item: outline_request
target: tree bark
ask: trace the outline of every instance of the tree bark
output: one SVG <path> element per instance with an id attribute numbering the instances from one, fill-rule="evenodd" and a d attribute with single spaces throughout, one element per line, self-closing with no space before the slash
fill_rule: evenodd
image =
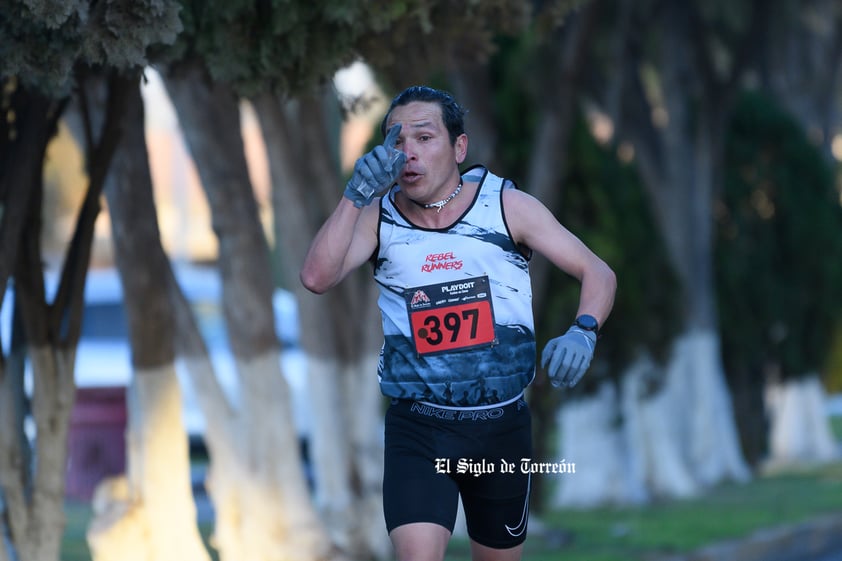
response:
<path id="1" fill-rule="evenodd" d="M 762 52 L 761 85 L 771 92 L 791 113 L 798 121 L 809 138 L 820 147 L 827 161 L 833 163 L 832 144 L 834 137 L 834 127 L 839 115 L 838 97 L 842 81 L 842 13 L 834 0 L 811 0 L 804 2 L 783 3 L 783 7 L 773 11 L 776 17 L 771 17 L 761 46 Z"/>
<path id="2" fill-rule="evenodd" d="M 95 220 L 100 209 L 99 200 L 112 157 L 120 138 L 119 118 L 125 99 L 125 82 L 113 75 L 109 81 L 113 87 L 108 96 L 104 118 L 95 141 L 91 133 L 87 145 L 89 185 L 65 259 L 60 282 L 53 302 L 48 303 L 44 286 L 42 255 L 40 247 L 42 180 L 37 154 L 41 154 L 42 164 L 47 143 L 55 131 L 55 125 L 64 110 L 65 103 L 52 104 L 37 100 L 23 113 L 28 119 L 19 126 L 26 130 L 31 123 L 32 129 L 21 136 L 26 145 L 18 146 L 23 161 L 21 183 L 8 193 L 25 193 L 26 200 L 4 199 L 23 214 L 10 221 L 10 228 L 3 230 L 5 258 L 16 255 L 13 263 L 5 262 L 6 271 L 14 271 L 16 294 L 20 305 L 34 379 L 32 410 L 36 433 L 34 457 L 38 458 L 37 463 L 9 463 L 24 458 L 18 431 L 14 426 L 1 438 L 0 480 L 6 512 L 3 517 L 3 547 L 19 558 L 37 561 L 58 559 L 64 522 L 63 512 L 69 420 L 74 401 L 74 362 L 81 326 L 84 283 L 87 272 Z M 85 84 L 80 75 L 80 95 L 84 96 Z M 87 120 L 87 130 L 92 131 L 94 126 Z M 1 387 L 5 394 L 9 387 L 4 383 Z M 41 115 L 39 107 L 47 112 Z"/>
<path id="3" fill-rule="evenodd" d="M 35 201 L 41 179 L 44 159 L 48 143 L 55 132 L 58 120 L 63 110 L 63 104 L 51 100 L 37 93 L 4 81 L 3 86 L 11 90 L 4 95 L 4 102 L 8 103 L 8 110 L 15 114 L 15 119 L 0 125 L 0 132 L 4 133 L 0 141 L 0 196 L 2 203 L 2 220 L 0 224 L 0 286 L 4 294 L 8 280 L 13 274 L 21 244 L 21 237 L 31 204 L 41 204 Z"/>
<path id="4" fill-rule="evenodd" d="M 454 97 L 468 110 L 465 120 L 465 127 L 469 136 L 468 155 L 466 159 L 466 164 L 481 164 L 493 169 L 497 158 L 497 129 L 493 112 L 491 93 L 493 89 L 488 65 L 471 62 L 458 61 L 448 70 L 448 80 L 452 85 Z"/>
<path id="5" fill-rule="evenodd" d="M 766 390 L 767 407 L 770 413 L 770 447 L 767 467 L 803 466 L 824 463 L 837 460 L 842 452 L 831 431 L 826 410 L 826 394 L 818 374 L 813 373 L 795 379 L 769 384 Z"/>
<path id="6" fill-rule="evenodd" d="M 19 87 L 5 94 L 9 109 L 14 112 L 16 119 L 2 124 L 0 180 L 3 214 L 0 223 L 0 286 L 5 297 L 7 281 L 15 272 L 23 246 L 24 235 L 38 235 L 38 220 L 33 230 L 27 231 L 27 220 L 40 212 L 41 171 L 47 146 L 58 117 L 50 118 L 50 109 L 53 104 L 46 98 Z M 18 358 L 0 361 L 0 489 L 3 499 L 0 520 L 0 555 L 22 555 L 34 547 L 30 542 L 37 537 L 30 533 L 29 528 L 37 529 L 40 523 L 30 501 L 34 475 L 31 470 L 32 451 L 23 426 L 27 396 L 24 395 L 22 349 L 12 349 Z M 45 340 L 36 348 L 28 350 L 32 358 L 50 354 Z M 44 520 L 51 525 L 45 529 L 60 533 L 64 520 Z M 15 316 L 21 308 L 20 296 L 16 296 L 17 302 L 4 301 L 3 305 L 16 307 Z M 57 550 L 39 558 L 44 560 L 57 559 Z M 13 326 L 13 341 L 21 335 L 20 326 Z M 49 364 L 44 360 L 39 360 L 39 364 Z M 48 372 L 44 376 L 56 377 Z M 19 366 L 15 372 L 15 361 Z"/>
<path id="7" fill-rule="evenodd" d="M 554 93 L 539 96 L 538 124 L 531 140 L 532 149 L 524 189 L 544 203 L 549 209 L 556 211 L 561 208 L 564 192 L 563 178 L 566 172 L 571 134 L 578 116 L 585 69 L 589 59 L 594 26 L 601 7 L 600 2 L 591 2 L 569 16 L 564 25 L 550 35 L 537 57 L 548 70 L 537 79 L 537 91 Z M 543 436 L 557 429 L 565 433 L 565 428 L 559 425 L 567 416 L 564 411 L 557 411 L 561 398 L 557 390 L 550 391 L 546 376 L 540 368 L 530 395 L 530 405 L 533 414 L 534 454 L 539 460 L 550 457 L 550 442 Z M 533 293 L 533 310 L 540 315 L 552 290 L 550 286 L 551 264 L 541 256 L 536 256 L 530 264 Z M 533 508 L 537 513 L 543 508 L 545 478 L 538 477 L 533 480 Z M 609 476 L 610 469 L 605 463 L 597 462 L 588 470 L 605 470 L 602 475 Z M 595 438 L 611 440 L 611 430 L 600 434 Z M 561 328 L 565 330 L 574 319 L 569 317 L 569 324 L 560 319 Z M 548 340 L 555 334 L 544 334 Z M 568 455 L 572 462 L 576 456 Z M 573 445 L 568 439 L 566 446 Z"/>
<path id="8" fill-rule="evenodd" d="M 269 156 L 276 238 L 288 276 L 286 280 L 298 299 L 301 322 L 301 343 L 308 360 L 309 392 L 313 409 L 312 451 L 316 485 L 316 502 L 336 542 L 355 558 L 387 558 L 390 548 L 381 513 L 382 431 L 382 403 L 376 380 L 377 350 L 382 338 L 376 303 L 376 291 L 368 271 L 357 271 L 326 295 L 316 296 L 306 291 L 297 278 L 311 239 L 342 196 L 338 160 L 331 149 L 338 135 L 331 135 L 331 119 L 336 101 L 330 94 L 284 101 L 266 94 L 253 101 L 261 125 Z"/>
<path id="9" fill-rule="evenodd" d="M 633 465 L 629 447 L 630 441 L 624 432 L 632 425 L 623 426 L 617 419 L 620 409 L 618 391 L 611 382 L 603 382 L 596 393 L 563 405 L 558 414 L 559 435 L 557 463 L 572 466 L 573 471 L 557 476 L 558 482 L 552 501 L 553 505 L 559 507 L 592 507 L 596 505 L 637 504 L 644 502 L 648 497 L 640 471 L 629 468 Z"/>
<path id="10" fill-rule="evenodd" d="M 135 378 L 127 389 L 129 417 L 127 436 L 127 479 L 123 482 L 106 481 L 96 492 L 95 513 L 87 537 L 94 559 L 98 561 L 123 559 L 190 560 L 203 561 L 209 559 L 198 531 L 190 481 L 190 459 L 182 416 L 181 395 L 175 373 L 174 316 L 169 301 L 169 287 L 166 273 L 172 274 L 160 240 L 145 142 L 143 105 L 138 81 L 127 92 L 128 101 L 123 119 L 124 139 L 117 153 L 105 190 L 110 212 L 116 263 L 122 284 Z M 93 120 L 102 120 L 97 113 L 102 104 L 96 102 L 91 109 Z"/>
<path id="11" fill-rule="evenodd" d="M 220 553 L 223 559 L 327 559 L 337 555 L 311 502 L 291 413 L 289 390 L 282 373 L 272 302 L 272 281 L 268 247 L 260 223 L 248 172 L 240 130 L 238 98 L 229 90 L 220 84 L 211 85 L 198 67 L 188 65 L 168 72 L 165 78 L 167 89 L 176 108 L 186 141 L 197 167 L 211 208 L 213 228 L 219 241 L 219 262 L 222 278 L 222 302 L 229 339 L 237 367 L 241 401 L 235 422 L 241 429 L 228 432 L 238 438 L 238 443 L 211 445 L 212 449 L 238 453 L 236 458 L 227 458 L 220 463 L 225 472 L 214 472 L 210 484 L 218 514 L 217 531 L 220 536 Z M 232 476 L 238 478 L 236 487 L 231 481 Z"/>
<path id="12" fill-rule="evenodd" d="M 774 10 L 776 17 L 771 18 L 761 46 L 762 52 L 761 84 L 787 109 L 800 125 L 810 141 L 819 147 L 829 165 L 833 168 L 838 164 L 832 150 L 839 113 L 839 95 L 842 90 L 842 11 L 834 0 L 811 0 L 807 2 L 784 3 L 784 10 Z M 806 373 L 803 378 L 784 372 L 785 380 L 766 380 L 766 401 L 770 414 L 770 446 L 768 462 L 772 465 L 827 461 L 839 456 L 832 441 L 828 442 L 829 419 L 815 410 L 824 393 L 819 377 L 812 373 Z"/>
<path id="13" fill-rule="evenodd" d="M 737 62 L 727 78 L 715 80 L 713 66 L 699 44 L 689 53 L 685 47 L 687 37 L 698 37 L 698 20 L 683 13 L 676 3 L 666 12 L 661 22 L 664 40 L 658 61 L 663 83 L 660 93 L 664 104 L 660 107 L 652 103 L 656 96 L 645 97 L 638 72 L 628 75 L 625 115 L 641 126 L 632 130 L 635 148 L 657 222 L 667 245 L 669 257 L 681 283 L 684 313 L 684 333 L 676 339 L 665 385 L 673 393 L 684 431 L 676 445 L 681 450 L 697 484 L 703 487 L 728 479 L 743 480 L 749 475 L 739 447 L 730 396 L 726 385 L 718 338 L 713 275 L 712 225 L 714 192 L 720 178 L 715 173 L 723 160 L 722 141 L 735 89 L 735 77 L 743 70 Z M 654 126 L 648 116 L 659 111 L 666 117 Z M 752 31 L 748 30 L 742 44 L 750 43 Z M 735 48 L 735 59 L 742 60 Z"/>

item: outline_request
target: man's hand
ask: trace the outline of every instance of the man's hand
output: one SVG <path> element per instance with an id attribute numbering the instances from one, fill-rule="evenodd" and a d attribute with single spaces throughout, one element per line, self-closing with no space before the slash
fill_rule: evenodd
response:
<path id="1" fill-rule="evenodd" d="M 376 147 L 356 161 L 353 174 L 346 186 L 344 196 L 352 201 L 357 208 L 369 205 L 377 194 L 392 186 L 400 173 L 406 161 L 405 153 L 394 148 L 396 141 L 401 130 L 401 124 L 395 124 L 388 132 L 383 144 Z"/>
<path id="2" fill-rule="evenodd" d="M 569 387 L 575 386 L 583 376 L 588 368 L 593 356 L 597 337 L 596 333 L 573 326 L 563 335 L 549 341 L 542 352 L 542 365 L 548 372 L 551 382 L 554 387 L 564 386 Z"/>

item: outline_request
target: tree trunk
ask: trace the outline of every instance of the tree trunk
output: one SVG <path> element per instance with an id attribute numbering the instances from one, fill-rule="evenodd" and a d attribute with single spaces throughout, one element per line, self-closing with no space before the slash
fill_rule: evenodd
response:
<path id="1" fill-rule="evenodd" d="M 43 258 L 40 245 L 42 184 L 41 170 L 46 146 L 64 109 L 64 103 L 50 104 L 36 98 L 21 114 L 22 143 L 13 150 L 21 157 L 21 184 L 10 186 L 4 173 L 2 189 L 15 188 L 4 193 L 4 204 L 23 213 L 11 219 L 8 229 L 3 219 L 3 258 L 17 257 L 3 264 L 4 271 L 14 271 L 16 297 L 20 304 L 34 381 L 32 411 L 36 432 L 34 456 L 38 462 L 11 464 L 26 457 L 16 426 L 8 427 L 0 438 L 0 477 L 4 511 L 1 524 L 3 552 L 11 557 L 35 561 L 50 561 L 58 559 L 64 523 L 64 499 L 69 421 L 74 399 L 74 375 L 75 353 L 81 329 L 83 294 L 95 221 L 100 209 L 99 200 L 112 157 L 120 138 L 119 118 L 125 99 L 125 80 L 112 76 L 105 115 L 96 140 L 89 133 L 87 146 L 89 185 L 64 262 L 60 282 L 53 301 L 47 302 L 44 284 Z M 9 385 L 2 383 L 3 401 L 9 403 Z M 81 79 L 78 90 L 83 97 L 87 86 Z M 93 132 L 93 126 L 88 120 L 86 129 Z"/>
<path id="2" fill-rule="evenodd" d="M 662 85 L 657 94 L 646 95 L 638 71 L 640 46 L 632 43 L 627 50 L 629 70 L 623 76 L 626 94 L 623 98 L 624 131 L 631 137 L 655 218 L 667 246 L 668 255 L 681 285 L 684 329 L 675 340 L 672 356 L 665 370 L 664 393 L 647 406 L 653 406 L 666 398 L 673 403 L 661 403 L 676 419 L 676 430 L 667 435 L 659 431 L 660 418 L 645 427 L 665 437 L 659 441 L 667 458 L 681 458 L 686 467 L 669 471 L 675 481 L 658 481 L 659 473 L 650 473 L 653 489 L 673 489 L 682 495 L 727 479 L 742 481 L 750 476 L 739 447 L 733 412 L 720 354 L 714 296 L 712 232 L 714 186 L 719 179 L 714 172 L 722 161 L 722 138 L 729 109 L 729 90 L 719 91 L 716 84 L 698 78 L 709 74 L 696 68 L 695 59 L 691 60 L 685 46 L 687 37 L 692 35 L 691 20 L 677 5 L 670 4 L 660 21 L 663 39 L 658 61 Z M 682 472 L 690 472 L 693 483 L 688 482 Z M 652 115 L 661 115 L 660 120 L 653 123 Z"/>
<path id="3" fill-rule="evenodd" d="M 493 112 L 491 91 L 493 91 L 488 65 L 469 62 L 462 63 L 458 62 L 448 69 L 448 80 L 452 86 L 454 96 L 467 111 L 465 127 L 469 137 L 468 155 L 465 162 L 469 165 L 482 164 L 494 170 L 494 164 L 497 160 L 497 129 Z"/>
<path id="4" fill-rule="evenodd" d="M 772 18 L 762 45 L 764 66 L 761 76 L 763 84 L 790 112 L 798 121 L 809 138 L 820 147 L 828 162 L 834 163 L 832 148 L 839 111 L 838 97 L 842 81 L 842 15 L 836 0 L 812 0 L 805 2 L 791 3 L 783 9 L 773 10 L 777 17 Z"/>
<path id="5" fill-rule="evenodd" d="M 41 500 L 36 504 L 32 499 L 33 486 L 37 484 L 31 461 L 33 453 L 23 427 L 25 401 L 22 358 L 24 349 L 12 349 L 16 356 L 0 362 L 0 494 L 2 501 L 0 508 L 0 558 L 15 557 L 47 561 L 58 559 L 58 544 L 54 536 L 60 535 L 64 525 L 63 517 L 58 515 L 62 506 L 63 486 L 57 498 L 40 492 Z M 0 141 L 2 164 L 0 168 L 0 193 L 3 211 L 0 227 L 0 286 L 5 297 L 7 281 L 16 272 L 25 236 L 39 236 L 39 224 L 28 224 L 28 218 L 40 215 L 41 176 L 46 149 L 58 116 L 51 119 L 49 113 L 57 109 L 48 99 L 19 87 L 7 91 L 8 109 L 17 119 L 2 126 L 4 134 Z M 66 388 L 67 374 L 56 372 L 56 367 L 67 362 L 62 360 L 52 365 L 47 359 L 51 352 L 48 341 L 43 338 L 34 345 L 27 343 L 30 362 L 43 370 L 44 381 L 55 380 L 52 391 L 65 393 L 50 396 L 44 384 L 39 384 L 40 401 L 57 400 L 57 409 L 52 413 L 57 424 L 53 430 L 66 432 L 73 395 L 73 387 Z M 40 482 L 63 483 L 63 463 L 57 473 L 40 470 Z M 66 448 L 66 438 L 47 432 L 44 440 L 58 442 L 59 448 L 49 453 L 59 453 Z M 22 303 L 19 288 L 16 293 L 17 302 L 6 300 L 1 305 L 18 308 L 13 312 L 18 315 Z M 13 341 L 21 335 L 20 326 L 13 326 Z M 42 514 L 44 508 L 55 509 L 48 517 Z M 42 414 L 51 410 L 42 404 L 39 409 Z M 46 314 L 45 308 L 39 307 L 34 313 Z M 6 126 L 17 127 L 14 131 L 7 130 Z"/>
<path id="6" fill-rule="evenodd" d="M 619 422 L 618 391 L 611 382 L 603 382 L 595 394 L 564 404 L 559 411 L 559 452 L 556 462 L 572 467 L 572 473 L 565 473 L 557 476 L 557 485 L 552 502 L 555 507 L 592 507 L 597 505 L 636 504 L 646 501 L 647 495 L 640 471 L 628 468 L 633 465 L 629 440 L 625 431 L 630 427 Z"/>
<path id="7" fill-rule="evenodd" d="M 386 558 L 391 552 L 382 516 L 382 405 L 376 378 L 378 345 L 382 340 L 376 305 L 376 291 L 368 271 L 357 271 L 327 295 L 317 296 L 306 291 L 299 282 L 298 276 L 307 248 L 318 229 L 341 197 L 341 182 L 338 159 L 333 148 L 337 135 L 329 132 L 337 101 L 332 97 L 303 97 L 286 102 L 266 94 L 254 100 L 269 155 L 276 237 L 287 274 L 286 281 L 297 296 L 301 321 L 301 343 L 308 359 L 309 392 L 314 414 L 311 438 L 317 502 L 335 540 L 355 558 Z"/>
<path id="8" fill-rule="evenodd" d="M 94 516 L 87 536 L 95 561 L 137 559 L 205 561 L 209 558 L 196 526 L 196 511 L 191 489 L 189 452 L 182 417 L 182 402 L 175 371 L 174 320 L 166 274 L 171 268 L 160 242 L 145 141 L 143 105 L 139 85 L 135 83 L 128 96 L 129 101 L 124 116 L 124 140 L 116 156 L 105 191 L 110 211 L 116 262 L 122 285 L 132 351 L 134 378 L 126 393 L 128 398 L 127 463 L 128 477 L 123 481 L 106 481 L 96 492 Z"/>
<path id="9" fill-rule="evenodd" d="M 377 355 L 371 354 L 359 363 L 347 364 L 314 356 L 308 358 L 311 400 L 314 416 L 312 457 L 315 471 L 317 505 L 336 543 L 359 558 L 374 556 L 379 559 L 389 558 L 390 546 L 382 513 L 382 428 L 379 413 L 382 409 L 379 390 L 376 381 Z"/>
<path id="10" fill-rule="evenodd" d="M 826 406 L 826 395 L 818 374 L 813 373 L 780 383 L 770 383 L 767 387 L 766 394 L 767 406 L 770 413 L 770 450 L 767 462 L 768 467 L 794 466 L 807 465 L 834 461 L 840 457 L 840 448 L 830 428 Z"/>
<path id="11" fill-rule="evenodd" d="M 212 480 L 209 484 L 218 514 L 217 523 L 221 558 L 227 560 L 326 559 L 336 555 L 312 504 L 302 467 L 302 461 L 292 415 L 289 391 L 282 373 L 272 302 L 272 280 L 268 248 L 259 220 L 256 203 L 249 178 L 240 129 L 238 99 L 222 85 L 211 85 L 197 67 L 186 67 L 168 72 L 165 83 L 178 114 L 189 149 L 196 164 L 211 208 L 213 227 L 219 241 L 219 263 L 222 276 L 224 315 L 238 374 L 241 402 L 234 428 L 223 433 L 238 439 L 236 443 L 210 444 L 210 450 L 237 452 L 236 464 L 226 459 L 221 462 L 222 471 L 216 472 L 216 455 L 212 456 Z M 218 435 L 208 432 L 209 439 Z"/>
<path id="12" fill-rule="evenodd" d="M 660 182 L 651 176 L 647 180 L 650 192 L 655 198 L 656 215 L 674 268 L 680 281 L 685 314 L 685 332 L 676 340 L 674 358 L 667 370 L 669 382 L 687 390 L 682 399 L 691 415 L 686 442 L 692 443 L 685 455 L 697 481 L 705 487 L 727 479 L 744 480 L 749 474 L 740 450 L 729 391 L 726 384 L 718 337 L 713 269 L 713 201 L 716 176 L 714 171 L 723 159 L 722 144 L 728 107 L 714 100 L 715 90 L 709 86 L 698 100 L 689 72 L 692 68 L 682 54 L 681 41 L 688 32 L 678 23 L 686 20 L 679 16 L 677 23 L 668 18 L 663 61 L 665 107 L 669 117 L 661 138 L 662 156 L 658 163 Z"/>
<path id="13" fill-rule="evenodd" d="M 658 186 L 651 190 L 659 192 L 654 204 L 663 236 L 668 241 L 669 253 L 682 285 L 683 307 L 686 311 L 684 332 L 676 338 L 671 362 L 666 369 L 667 379 L 666 386 L 675 388 L 676 410 L 684 413 L 679 418 L 687 431 L 677 435 L 675 445 L 684 450 L 684 455 L 698 483 L 705 486 L 729 479 L 744 480 L 749 474 L 740 452 L 730 397 L 725 379 L 715 321 L 712 269 L 712 251 L 710 231 L 712 191 L 711 162 L 708 156 L 709 146 L 697 146 L 698 139 L 678 136 L 672 140 L 667 133 L 663 141 L 665 160 L 672 162 L 665 182 L 649 177 L 646 181 Z M 689 153 L 682 147 L 691 146 Z"/>
<path id="14" fill-rule="evenodd" d="M 623 419 L 623 427 L 630 456 L 629 470 L 633 481 L 640 481 L 644 484 L 646 496 L 689 497 L 696 493 L 698 488 L 679 448 L 676 443 L 680 435 L 676 424 L 663 420 L 673 419 L 686 412 L 675 410 L 678 401 L 672 397 L 673 386 L 654 388 L 659 380 L 664 380 L 663 367 L 656 364 L 646 352 L 642 352 L 621 377 L 622 399 L 621 412 Z"/>
<path id="15" fill-rule="evenodd" d="M 0 481 L 3 487 L 4 517 L 8 522 L 8 533 L 2 544 L 4 551 L 13 551 L 18 559 L 38 561 L 53 561 L 59 559 L 61 539 L 65 523 L 64 510 L 65 471 L 70 413 L 73 405 L 73 369 L 75 349 L 59 349 L 42 346 L 30 346 L 29 354 L 35 381 L 31 412 L 36 423 L 38 468 L 34 473 L 31 488 L 24 487 L 23 482 L 26 478 L 20 470 L 30 470 L 30 466 L 15 464 L 23 452 L 12 441 L 17 441 L 16 432 L 3 430 L 0 439 L 4 452 L 0 461 Z M 6 400 L 7 396 L 5 390 L 1 399 Z"/>
<path id="16" fill-rule="evenodd" d="M 196 509 L 191 495 L 189 457 L 186 437 L 182 423 L 182 405 L 177 376 L 172 363 L 157 369 L 136 368 L 131 384 L 127 390 L 129 417 L 127 436 L 128 475 L 106 479 L 97 486 L 92 503 L 94 516 L 86 534 L 94 561 L 156 560 L 209 560 L 210 556 L 204 546 L 196 524 Z"/>
<path id="17" fill-rule="evenodd" d="M 831 167 L 838 165 L 832 149 L 839 112 L 839 94 L 842 89 L 842 13 L 834 0 L 811 0 L 787 5 L 788 9 L 774 11 L 777 17 L 772 18 L 762 45 L 763 53 L 762 85 L 781 103 L 798 122 L 811 142 L 819 147 Z M 770 416 L 770 446 L 768 462 L 772 465 L 820 462 L 834 459 L 840 453 L 832 439 L 828 418 L 823 413 L 824 390 L 817 374 L 807 373 L 802 377 L 780 381 L 767 381 L 766 402 Z"/>
<path id="18" fill-rule="evenodd" d="M 4 136 L 0 140 L 0 198 L 3 210 L 0 225 L 0 286 L 4 294 L 9 278 L 13 275 L 21 245 L 21 238 L 31 205 L 40 203 L 35 195 L 40 191 L 34 187 L 40 183 L 47 146 L 54 133 L 57 122 L 62 112 L 62 105 L 32 91 L 3 81 L 3 86 L 9 90 L 5 97 L 9 112 L 16 117 L 0 129 Z"/>
<path id="19" fill-rule="evenodd" d="M 542 74 L 539 80 L 538 91 L 555 93 L 550 96 L 541 96 L 537 124 L 531 143 L 532 149 L 525 184 L 521 187 L 540 200 L 555 213 L 561 208 L 564 187 L 562 180 L 566 172 L 571 133 L 579 113 L 579 103 L 584 69 L 589 57 L 593 27 L 598 13 L 598 3 L 592 1 L 570 16 L 562 27 L 554 32 L 536 56 L 552 70 Z M 566 431 L 557 424 L 567 417 L 556 410 L 559 402 L 558 391 L 550 388 L 545 375 L 539 368 L 538 377 L 530 391 L 530 405 L 533 417 L 534 455 L 539 461 L 550 456 L 550 444 L 545 436 L 555 428 Z M 533 309 L 537 315 L 547 308 L 545 304 L 552 289 L 549 285 L 552 265 L 542 256 L 536 256 L 529 265 L 533 292 Z M 548 478 L 538 477 L 532 481 L 532 508 L 534 512 L 542 511 L 545 494 L 544 485 Z M 605 464 L 597 462 L 588 470 L 600 470 Z M 560 321 L 565 330 L 574 318 L 569 318 L 569 323 Z M 536 316 L 536 325 L 547 324 Z M 548 340 L 558 334 L 544 334 Z M 547 391 L 557 394 L 548 397 Z"/>

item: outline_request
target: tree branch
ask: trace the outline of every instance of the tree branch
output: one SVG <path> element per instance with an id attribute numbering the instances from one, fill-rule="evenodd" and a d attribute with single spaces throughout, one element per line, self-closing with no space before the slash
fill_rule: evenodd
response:
<path id="1" fill-rule="evenodd" d="M 58 343 L 69 346 L 75 346 L 80 336 L 84 298 L 84 286 L 89 263 L 95 223 L 101 208 L 100 200 L 108 171 L 122 133 L 122 118 L 126 105 L 129 88 L 138 87 L 138 73 L 132 73 L 128 78 L 113 72 L 108 79 L 108 95 L 105 117 L 99 137 L 89 148 L 87 165 L 89 176 L 88 189 L 77 219 L 75 228 L 62 270 L 59 287 L 54 301 L 50 307 L 49 323 Z M 86 136 L 93 129 L 90 114 L 85 106 L 87 102 L 83 95 L 82 111 L 85 116 Z"/>

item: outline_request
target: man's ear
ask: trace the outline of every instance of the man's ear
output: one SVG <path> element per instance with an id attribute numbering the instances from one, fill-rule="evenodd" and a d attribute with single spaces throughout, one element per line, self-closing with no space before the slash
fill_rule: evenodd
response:
<path id="1" fill-rule="evenodd" d="M 467 135 L 463 133 L 457 137 L 454 148 L 455 148 L 456 163 L 461 164 L 466 159 L 467 153 L 468 143 L 468 139 Z"/>

